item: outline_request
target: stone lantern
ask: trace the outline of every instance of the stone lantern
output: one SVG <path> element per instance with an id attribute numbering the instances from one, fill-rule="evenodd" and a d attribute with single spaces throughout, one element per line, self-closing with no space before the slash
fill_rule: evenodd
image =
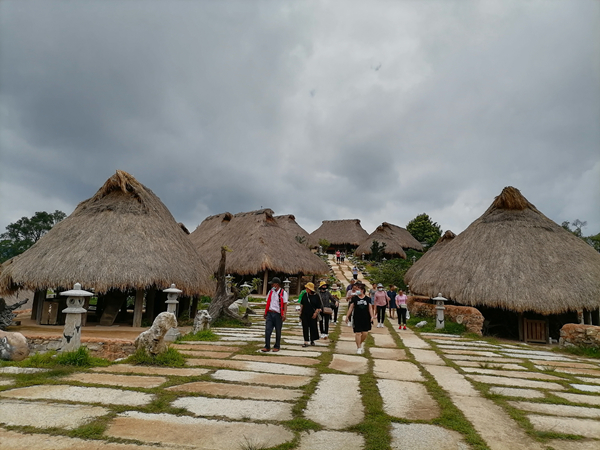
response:
<path id="1" fill-rule="evenodd" d="M 242 302 L 242 307 L 246 308 L 247 311 L 248 305 L 248 298 L 251 291 L 252 286 L 245 282 L 245 283 L 240 286 L 240 287 L 244 289 L 248 289 L 248 293 L 244 298 Z"/>
<path id="2" fill-rule="evenodd" d="M 289 293 L 291 282 L 289 279 L 287 279 L 283 281 L 284 285 L 284 289 L 288 294 L 289 296 Z"/>
<path id="3" fill-rule="evenodd" d="M 81 289 L 81 283 L 76 283 L 73 289 L 59 293 L 63 296 L 67 296 L 67 308 L 61 312 L 66 313 L 65 326 L 61 343 L 59 349 L 60 352 L 76 351 L 81 345 L 81 329 L 82 315 L 88 312 L 83 306 L 85 302 L 85 298 L 93 296 L 95 294 Z"/>
<path id="4" fill-rule="evenodd" d="M 435 308 L 437 313 L 436 322 L 436 329 L 443 329 L 445 325 L 444 314 L 445 307 L 444 302 L 448 300 L 443 297 L 441 293 L 436 297 L 432 299 L 437 303 Z"/>
<path id="5" fill-rule="evenodd" d="M 179 303 L 177 299 L 182 290 L 176 288 L 175 284 L 171 284 L 169 288 L 163 290 L 163 292 L 167 293 L 167 299 L 165 303 L 167 304 L 167 311 L 177 316 L 176 311 L 178 303 Z M 169 329 L 164 338 L 167 341 L 175 341 L 181 334 L 177 328 L 175 327 Z"/>
<path id="6" fill-rule="evenodd" d="M 226 290 L 227 294 L 231 294 L 232 282 L 234 277 L 230 274 L 229 274 L 225 277 L 226 281 Z"/>

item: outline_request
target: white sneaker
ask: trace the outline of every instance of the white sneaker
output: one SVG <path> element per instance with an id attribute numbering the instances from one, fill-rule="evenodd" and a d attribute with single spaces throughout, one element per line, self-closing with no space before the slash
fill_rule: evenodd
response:
<path id="1" fill-rule="evenodd" d="M 364 354 L 364 349 L 362 348 L 358 348 L 357 350 L 357 354 Z"/>

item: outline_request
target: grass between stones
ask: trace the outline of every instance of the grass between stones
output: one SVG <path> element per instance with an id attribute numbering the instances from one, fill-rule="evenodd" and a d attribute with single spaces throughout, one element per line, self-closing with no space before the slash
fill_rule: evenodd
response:
<path id="1" fill-rule="evenodd" d="M 595 348 L 573 347 L 554 347 L 552 350 L 553 352 L 584 357 L 596 359 L 600 359 L 600 348 Z"/>
<path id="2" fill-rule="evenodd" d="M 93 357 L 87 348 L 82 346 L 78 350 L 70 352 L 58 353 L 54 351 L 50 351 L 43 353 L 36 353 L 21 361 L 17 362 L 8 362 L 1 366 L 12 366 L 28 368 L 57 368 L 63 366 L 68 366 L 82 368 L 105 366 L 110 365 L 110 361 L 100 358 Z"/>
<path id="3" fill-rule="evenodd" d="M 128 364 L 141 365 L 163 366 L 174 367 L 184 367 L 186 358 L 180 352 L 170 346 L 166 352 L 156 355 L 149 355 L 144 349 L 139 349 L 132 355 L 122 362 Z"/>
<path id="4" fill-rule="evenodd" d="M 179 343 L 183 341 L 217 341 L 221 338 L 217 335 L 216 335 L 212 329 L 202 330 L 195 333 L 190 332 L 190 333 L 178 337 L 175 342 Z"/>
<path id="5" fill-rule="evenodd" d="M 424 321 L 428 323 L 422 327 L 417 329 L 421 332 L 461 335 L 466 332 L 466 326 L 462 324 L 455 323 L 448 320 L 445 321 L 445 327 L 441 329 L 436 329 L 435 318 L 429 317 L 424 317 L 414 316 L 407 320 L 407 324 L 412 328 L 418 323 Z"/>

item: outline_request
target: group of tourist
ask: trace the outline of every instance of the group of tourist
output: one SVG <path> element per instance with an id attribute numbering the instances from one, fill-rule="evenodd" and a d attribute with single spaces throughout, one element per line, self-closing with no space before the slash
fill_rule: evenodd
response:
<path id="1" fill-rule="evenodd" d="M 346 253 L 342 251 L 337 250 L 335 254 L 337 264 L 346 262 L 345 261 Z"/>
<path id="2" fill-rule="evenodd" d="M 366 285 L 354 278 L 346 289 L 346 299 L 348 303 L 348 311 L 345 320 L 347 324 L 352 323 L 358 354 L 364 353 L 363 345 L 373 322 L 377 317 L 377 327 L 384 327 L 386 309 L 390 309 L 390 319 L 394 316 L 393 311 L 397 311 L 399 329 L 406 329 L 407 297 L 401 289 L 396 293 L 395 286 L 390 285 L 387 292 L 381 283 L 372 286 L 367 296 Z M 337 284 L 332 284 L 331 289 L 326 281 L 320 281 L 318 291 L 312 282 L 307 283 L 299 298 L 299 313 L 302 326 L 304 342 L 303 347 L 314 346 L 316 340 L 328 338 L 330 321 L 337 323 L 338 310 L 342 294 Z M 287 305 L 289 301 L 288 294 L 281 286 L 281 280 L 275 276 L 270 283 L 272 287 L 267 296 L 264 316 L 265 320 L 265 345 L 260 352 L 270 352 L 271 334 L 275 329 L 276 337 L 275 344 L 272 351 L 277 353 L 280 348 L 282 327 L 286 317 Z"/>

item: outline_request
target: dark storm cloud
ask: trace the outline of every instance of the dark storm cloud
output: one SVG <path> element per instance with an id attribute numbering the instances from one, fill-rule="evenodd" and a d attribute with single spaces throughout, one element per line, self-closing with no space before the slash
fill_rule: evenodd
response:
<path id="1" fill-rule="evenodd" d="M 153 190 L 180 220 L 192 229 L 208 215 L 270 207 L 278 213 L 292 213 L 311 231 L 324 219 L 359 217 L 369 232 L 384 220 L 403 226 L 418 213 L 427 212 L 444 227 L 459 232 L 484 211 L 504 186 L 514 185 L 554 221 L 587 219 L 590 233 L 600 231 L 600 130 L 600 97 L 597 29 L 600 22 L 599 3 L 584 1 L 530 2 L 327 2 L 223 1 L 219 2 L 147 1 L 26 2 L 10 0 L 0 3 L 0 186 L 2 226 L 36 210 L 71 209 L 80 201 L 91 196 L 117 168 L 128 171 Z"/>

